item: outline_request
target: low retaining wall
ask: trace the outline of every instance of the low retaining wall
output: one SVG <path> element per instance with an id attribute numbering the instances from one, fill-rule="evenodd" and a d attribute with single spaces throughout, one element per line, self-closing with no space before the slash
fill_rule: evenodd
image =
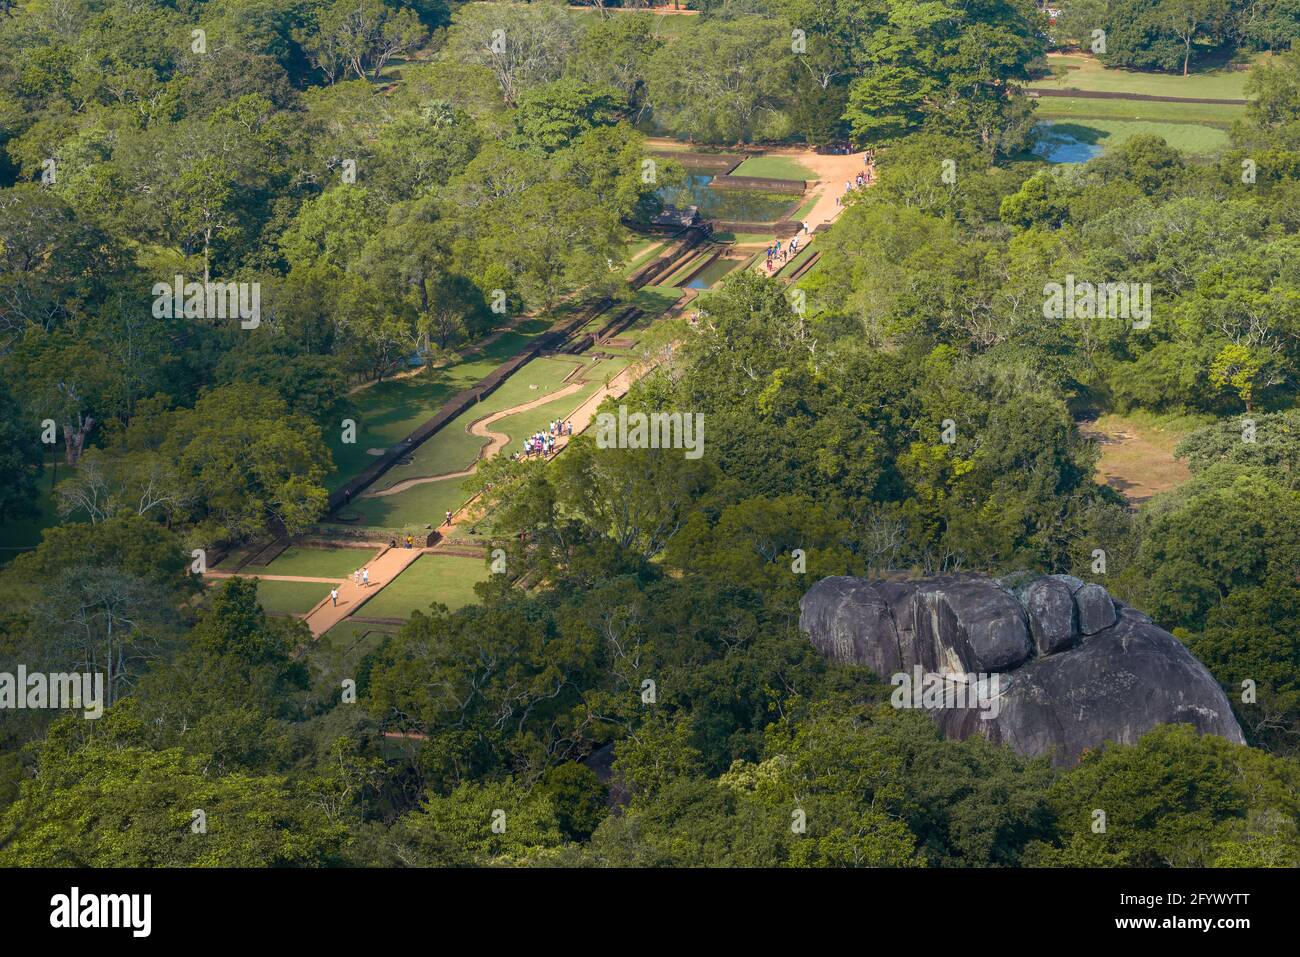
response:
<path id="1" fill-rule="evenodd" d="M 647 151 L 653 156 L 676 160 L 686 167 L 703 170 L 717 174 L 725 174 L 740 165 L 747 157 L 742 155 L 699 153 L 666 149 L 654 149 Z"/>
<path id="2" fill-rule="evenodd" d="M 716 175 L 708 184 L 711 189 L 730 189 L 774 192 L 779 193 L 801 194 L 805 192 L 806 181 L 744 176 Z"/>

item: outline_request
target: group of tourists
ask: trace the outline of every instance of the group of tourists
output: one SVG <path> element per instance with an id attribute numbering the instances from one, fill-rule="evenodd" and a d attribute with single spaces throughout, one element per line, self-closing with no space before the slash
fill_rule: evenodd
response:
<path id="1" fill-rule="evenodd" d="M 359 587 L 367 588 L 370 582 L 370 578 L 368 566 L 363 566 L 362 568 L 354 571 L 351 576 L 353 583 Z M 337 585 L 331 588 L 330 595 L 333 607 L 337 607 L 339 594 Z"/>
<path id="2" fill-rule="evenodd" d="M 413 547 L 413 536 L 408 533 L 403 540 L 403 547 L 409 549 Z M 398 548 L 398 538 L 390 538 L 389 548 Z"/>
<path id="3" fill-rule="evenodd" d="M 779 268 L 798 252 L 800 245 L 797 235 L 790 239 L 788 243 L 778 240 L 766 249 L 766 271 L 770 274 L 775 268 Z"/>
<path id="4" fill-rule="evenodd" d="M 859 188 L 870 185 L 874 182 L 875 176 L 875 170 L 873 166 L 868 165 L 865 169 L 857 174 L 852 181 L 846 180 L 844 189 L 844 193 L 836 198 L 836 202 L 837 206 L 842 206 L 844 202 L 844 197 L 855 188 Z"/>
<path id="5" fill-rule="evenodd" d="M 526 458 L 538 454 L 545 456 L 551 454 L 555 449 L 559 436 L 572 436 L 573 432 L 572 421 L 558 420 L 550 420 L 546 430 L 527 437 L 524 441 L 524 449 L 522 455 Z M 520 454 L 516 453 L 512 458 L 517 459 Z"/>

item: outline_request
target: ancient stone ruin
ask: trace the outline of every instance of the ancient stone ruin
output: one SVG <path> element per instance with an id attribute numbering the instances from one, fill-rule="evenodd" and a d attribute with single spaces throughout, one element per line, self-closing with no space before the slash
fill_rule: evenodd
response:
<path id="1" fill-rule="evenodd" d="M 923 674 L 937 685 L 961 691 L 978 686 L 978 703 L 974 695 L 950 694 L 945 702 L 927 699 L 925 706 L 948 737 L 961 739 L 978 733 L 1027 755 L 1051 754 L 1055 764 L 1071 764 L 1106 741 L 1133 743 L 1157 723 L 1185 723 L 1240 744 L 1245 741 L 1225 695 L 1206 668 L 1179 641 L 1140 612 L 1112 599 L 1105 589 L 1064 574 L 1000 581 L 984 576 L 966 574 L 914 580 L 875 580 L 835 576 L 818 581 L 801 599 L 800 627 L 821 652 L 836 661 L 864 665 L 900 688 Z"/>

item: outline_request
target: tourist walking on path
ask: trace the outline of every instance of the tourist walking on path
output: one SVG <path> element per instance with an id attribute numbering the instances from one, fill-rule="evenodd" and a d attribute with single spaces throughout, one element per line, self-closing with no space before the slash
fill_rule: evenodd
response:
<path id="1" fill-rule="evenodd" d="M 368 588 L 369 584 L 369 572 L 368 567 L 362 569 L 362 588 Z"/>
<path id="2" fill-rule="evenodd" d="M 337 607 L 338 601 L 338 592 L 337 587 L 331 588 L 331 599 L 334 607 Z"/>

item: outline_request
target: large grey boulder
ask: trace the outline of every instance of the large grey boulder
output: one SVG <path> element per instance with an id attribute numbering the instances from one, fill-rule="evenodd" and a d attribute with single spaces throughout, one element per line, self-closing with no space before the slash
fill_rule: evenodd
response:
<path id="1" fill-rule="evenodd" d="M 1185 723 L 1240 744 L 1245 741 L 1224 693 L 1203 665 L 1176 639 L 1144 615 L 1113 600 L 1104 588 L 1067 576 L 1043 576 L 1022 584 L 1015 591 L 986 576 L 959 575 L 909 581 L 891 581 L 836 577 L 817 582 L 802 598 L 800 625 L 813 644 L 832 660 L 864 665 L 900 688 L 922 677 L 958 693 L 941 706 L 924 703 L 947 736 L 961 739 L 977 733 L 1027 755 L 1050 754 L 1056 764 L 1069 764 L 1106 741 L 1132 743 L 1158 723 Z M 976 695 L 962 695 L 980 674 L 991 676 Z"/>

